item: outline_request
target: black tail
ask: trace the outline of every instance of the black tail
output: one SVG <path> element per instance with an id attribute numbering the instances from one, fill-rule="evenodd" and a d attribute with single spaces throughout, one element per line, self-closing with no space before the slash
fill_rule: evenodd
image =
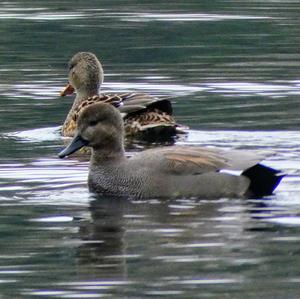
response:
<path id="1" fill-rule="evenodd" d="M 275 169 L 265 166 L 261 164 L 257 164 L 249 168 L 242 173 L 242 174 L 250 179 L 250 185 L 249 187 L 250 197 L 262 197 L 267 195 L 271 195 L 285 175 L 279 171 Z"/>

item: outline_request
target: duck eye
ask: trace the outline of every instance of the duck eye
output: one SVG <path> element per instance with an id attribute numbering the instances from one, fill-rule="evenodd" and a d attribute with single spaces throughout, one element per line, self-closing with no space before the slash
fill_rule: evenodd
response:
<path id="1" fill-rule="evenodd" d="M 74 63 L 73 63 L 69 65 L 69 71 L 73 69 L 75 65 Z"/>
<path id="2" fill-rule="evenodd" d="M 89 126 L 96 126 L 98 122 L 93 120 L 89 122 Z"/>

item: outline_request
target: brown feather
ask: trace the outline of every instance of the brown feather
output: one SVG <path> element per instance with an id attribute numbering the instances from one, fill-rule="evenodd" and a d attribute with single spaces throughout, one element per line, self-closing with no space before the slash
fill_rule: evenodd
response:
<path id="1" fill-rule="evenodd" d="M 139 132 L 147 130 L 148 128 L 161 127 L 174 127 L 174 132 L 178 126 L 180 129 L 180 125 L 177 125 L 171 114 L 156 107 L 156 103 L 160 103 L 161 100 L 155 97 L 141 93 L 130 93 L 110 94 L 95 95 L 84 100 L 76 107 L 75 107 L 69 118 L 65 122 L 63 128 L 63 135 L 68 136 L 73 136 L 75 132 L 77 120 L 83 109 L 90 105 L 100 102 L 110 103 L 115 107 L 120 108 L 121 112 L 124 106 L 124 120 L 125 136 L 133 136 Z M 164 99 L 161 101 L 169 101 Z"/>

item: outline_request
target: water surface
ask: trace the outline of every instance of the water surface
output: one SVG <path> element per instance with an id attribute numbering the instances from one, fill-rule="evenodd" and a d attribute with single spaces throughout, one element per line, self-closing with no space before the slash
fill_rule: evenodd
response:
<path id="1" fill-rule="evenodd" d="M 2 240 L 0 247 L 0 293 L 3 298 L 144 298 L 295 298 L 299 296 L 299 248 L 300 202 L 299 198 L 300 162 L 298 145 L 300 138 L 299 123 L 300 9 L 297 1 L 175 1 L 163 3 L 159 1 L 87 1 L 44 2 L 31 0 L 0 3 L 0 58 L 0 194 L 1 216 L 0 233 Z M 76 51 L 92 51 L 101 59 L 105 72 L 104 91 L 140 91 L 172 98 L 176 120 L 190 126 L 188 137 L 177 143 L 232 148 L 273 150 L 275 154 L 264 162 L 288 173 L 274 195 L 264 200 L 241 200 L 226 198 L 213 201 L 194 199 L 135 201 L 96 197 L 88 192 L 86 184 L 88 162 L 77 157 L 61 160 L 56 156 L 65 143 L 60 134 L 60 127 L 72 102 L 72 98 L 59 99 L 58 94 L 67 81 L 66 63 Z"/>

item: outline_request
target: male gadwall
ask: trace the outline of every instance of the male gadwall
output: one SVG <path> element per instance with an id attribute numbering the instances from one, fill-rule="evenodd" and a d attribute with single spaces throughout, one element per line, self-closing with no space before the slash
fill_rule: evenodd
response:
<path id="1" fill-rule="evenodd" d="M 142 138 L 151 141 L 163 141 L 184 132 L 187 127 L 182 126 L 176 123 L 172 115 L 172 109 L 171 102 L 167 99 L 161 99 L 142 93 L 98 94 L 104 77 L 102 65 L 94 54 L 87 52 L 79 52 L 73 56 L 69 63 L 69 84 L 61 91 L 60 96 L 71 94 L 76 90 L 76 97 L 72 107 L 67 116 L 62 128 L 62 136 L 73 137 L 76 129 L 77 118 L 81 110 L 88 105 L 98 102 L 106 102 L 117 106 L 122 113 L 125 125 L 124 124 L 126 137 Z"/>
<path id="2" fill-rule="evenodd" d="M 173 146 L 149 149 L 139 153 L 128 159 L 124 152 L 124 136 L 123 131 L 124 127 L 120 112 L 110 104 L 104 103 L 96 103 L 85 108 L 79 116 L 77 132 L 70 145 L 59 154 L 60 159 L 67 156 L 84 146 L 92 147 L 88 181 L 89 187 L 92 192 L 136 198 L 184 198 L 188 197 L 209 198 L 232 197 L 260 197 L 271 194 L 284 176 L 278 171 L 258 163 L 265 155 L 252 151 L 230 150 L 232 151 L 188 146 Z M 239 170 L 241 174 L 237 175 L 232 174 L 233 170 Z"/>

